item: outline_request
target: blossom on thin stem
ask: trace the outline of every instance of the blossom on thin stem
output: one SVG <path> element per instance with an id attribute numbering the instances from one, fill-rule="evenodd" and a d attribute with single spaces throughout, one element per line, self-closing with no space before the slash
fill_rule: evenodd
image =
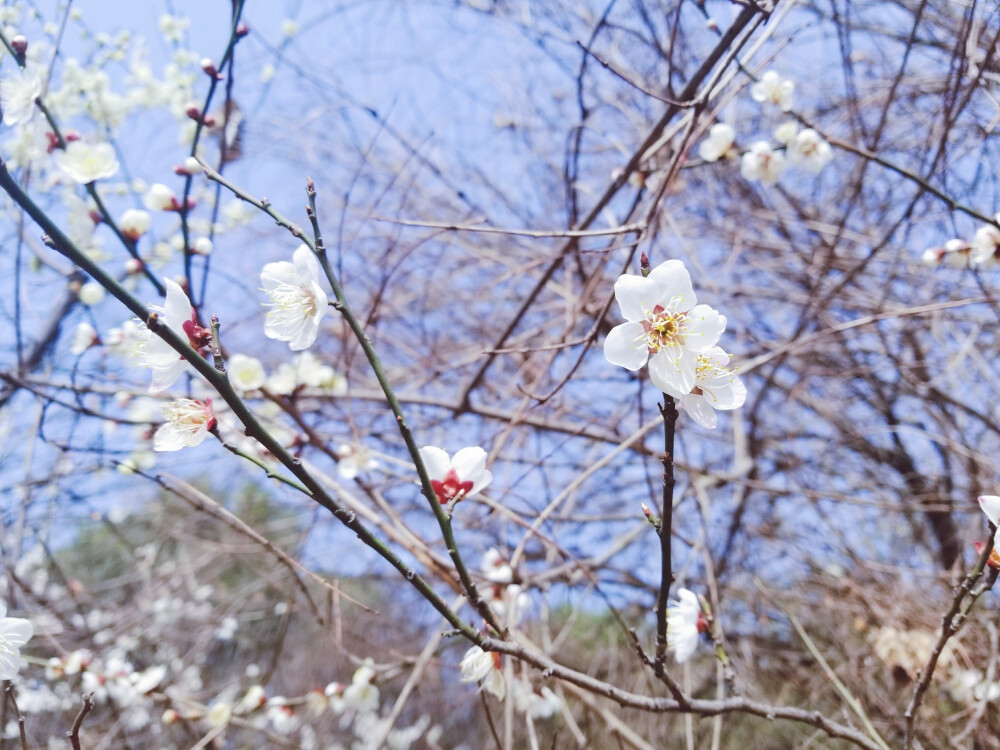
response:
<path id="1" fill-rule="evenodd" d="M 33 635 L 33 626 L 29 619 L 6 617 L 6 605 L 0 600 L 0 680 L 11 680 L 15 678 L 19 670 L 25 663 L 20 654 L 20 650 Z"/>
<path id="2" fill-rule="evenodd" d="M 680 664 L 688 660 L 694 653 L 697 648 L 701 633 L 707 631 L 708 623 L 701 611 L 701 607 L 697 595 L 685 588 L 680 588 L 677 593 L 678 599 L 670 602 L 667 609 L 667 646 L 674 654 L 675 661 Z"/>
<path id="3" fill-rule="evenodd" d="M 766 186 L 775 184 L 784 171 L 786 165 L 784 156 L 781 152 L 773 150 L 768 142 L 761 140 L 752 144 L 749 151 L 744 154 L 741 161 L 741 175 L 749 181 L 759 181 Z"/>
<path id="4" fill-rule="evenodd" d="M 4 78 L 0 83 L 0 104 L 3 114 L 3 125 L 12 126 L 26 122 L 32 118 L 36 101 L 43 91 L 44 81 L 43 71 L 39 67 L 29 64 L 25 68 L 17 70 Z"/>
<path id="5" fill-rule="evenodd" d="M 216 422 L 210 399 L 203 401 L 183 398 L 175 400 L 161 407 L 162 414 L 168 420 L 156 430 L 153 440 L 154 451 L 175 451 L 185 447 L 194 447 L 203 442 Z"/>
<path id="6" fill-rule="evenodd" d="M 270 308 L 265 318 L 265 335 L 269 338 L 288 342 L 292 351 L 304 350 L 313 344 L 317 336 L 320 322 L 326 312 L 328 298 L 319 283 L 320 271 L 315 254 L 303 243 L 294 253 L 292 262 L 282 261 L 266 264 L 261 274 L 261 284 L 270 301 L 264 304 Z"/>
<path id="7" fill-rule="evenodd" d="M 705 162 L 714 162 L 723 157 L 729 158 L 735 138 L 735 133 L 732 127 L 724 123 L 716 123 L 710 128 L 708 137 L 699 145 L 698 154 Z"/>
<path id="8" fill-rule="evenodd" d="M 178 284 L 168 278 L 165 282 L 166 298 L 163 306 L 149 305 L 150 309 L 158 314 L 157 323 L 167 327 L 183 340 L 187 340 L 193 349 L 199 351 L 209 343 L 211 336 L 211 331 L 198 325 L 195 312 L 187 296 Z M 187 363 L 183 357 L 166 342 L 147 328 L 143 339 L 136 348 L 136 354 L 143 366 L 153 369 L 153 376 L 149 391 L 156 394 L 172 386 L 186 369 Z"/>
<path id="9" fill-rule="evenodd" d="M 680 397 L 680 404 L 700 426 L 711 429 L 717 425 L 715 410 L 732 410 L 742 406 L 746 397 L 746 388 L 737 376 L 733 368 L 728 367 L 730 357 L 721 347 L 716 346 L 703 354 L 698 355 L 695 376 L 695 385 L 691 392 Z"/>
<path id="10" fill-rule="evenodd" d="M 805 129 L 798 133 L 787 145 L 787 152 L 788 161 L 791 165 L 800 166 L 817 175 L 833 158 L 830 145 L 822 137 L 818 132 L 812 129 Z"/>
<path id="11" fill-rule="evenodd" d="M 468 649 L 460 664 L 462 675 L 462 682 L 481 682 L 480 689 L 485 689 L 502 701 L 506 693 L 506 687 L 500 667 L 501 663 L 500 654 L 495 652 L 486 652 L 481 647 L 474 645 Z"/>
<path id="12" fill-rule="evenodd" d="M 78 140 L 68 143 L 64 149 L 56 152 L 53 157 L 58 167 L 73 181 L 80 184 L 87 184 L 103 178 L 107 178 L 115 175 L 120 167 L 113 147 L 107 143 L 89 143 Z"/>
<path id="13" fill-rule="evenodd" d="M 430 478 L 432 487 L 440 503 L 445 504 L 456 502 L 479 493 L 492 481 L 492 473 L 486 469 L 487 452 L 479 447 L 467 447 L 460 450 L 452 457 L 443 449 L 432 446 L 425 446 L 418 451 Z"/>
<path id="14" fill-rule="evenodd" d="M 777 105 L 783 112 L 792 109 L 795 84 L 791 79 L 783 78 L 775 71 L 767 71 L 761 77 L 759 81 L 751 85 L 750 90 L 751 97 L 757 102 Z"/>
<path id="15" fill-rule="evenodd" d="M 715 346 L 726 326 L 726 318 L 709 306 L 697 304 L 689 274 L 680 260 L 668 260 L 652 270 L 648 277 L 625 274 L 615 283 L 615 295 L 623 316 L 628 322 L 615 327 L 607 336 L 604 346 L 605 358 L 612 363 L 635 372 L 648 362 L 651 381 L 663 392 L 678 399 L 689 394 L 695 386 L 698 357 Z"/>

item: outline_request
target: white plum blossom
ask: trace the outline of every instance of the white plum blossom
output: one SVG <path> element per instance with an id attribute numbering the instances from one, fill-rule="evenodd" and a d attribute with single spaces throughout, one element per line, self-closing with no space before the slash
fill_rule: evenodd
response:
<path id="1" fill-rule="evenodd" d="M 192 244 L 191 249 L 196 254 L 204 256 L 210 255 L 214 248 L 212 240 L 207 237 L 202 236 L 197 238 Z"/>
<path id="2" fill-rule="evenodd" d="M 71 352 L 74 356 L 78 356 L 94 345 L 101 343 L 97 332 L 91 324 L 85 321 L 81 321 L 77 326 L 74 332 L 71 344 Z"/>
<path id="3" fill-rule="evenodd" d="M 175 451 L 185 447 L 193 447 L 202 443 L 216 422 L 210 399 L 203 401 L 183 398 L 175 400 L 161 407 L 162 412 L 167 421 L 156 430 L 153 440 L 153 449 L 158 452 Z"/>
<path id="4" fill-rule="evenodd" d="M 742 406 L 746 397 L 746 388 L 736 375 L 734 370 L 727 366 L 731 357 L 719 347 L 716 346 L 703 354 L 698 355 L 695 376 L 695 385 L 691 392 L 680 397 L 680 404 L 700 426 L 711 429 L 717 425 L 715 410 L 732 410 Z"/>
<path id="5" fill-rule="evenodd" d="M 25 663 L 20 654 L 20 650 L 33 635 L 33 625 L 29 620 L 21 618 L 6 617 L 7 608 L 4 602 L 0 601 L 0 680 L 13 680 L 20 669 Z"/>
<path id="6" fill-rule="evenodd" d="M 513 579 L 513 573 L 509 563 L 504 558 L 502 554 L 495 547 L 491 547 L 483 556 L 481 564 L 481 570 L 485 578 L 492 583 L 503 584 L 510 584 Z"/>
<path id="7" fill-rule="evenodd" d="M 290 395 L 300 386 L 321 389 L 333 396 L 344 396 L 348 391 L 346 379 L 331 367 L 325 364 L 308 350 L 294 356 L 291 362 L 282 362 L 268 379 L 266 385 L 269 390 L 278 395 Z"/>
<path id="8" fill-rule="evenodd" d="M 236 389 L 243 392 L 255 390 L 263 386 L 266 380 L 266 375 L 263 365 L 258 359 L 237 353 L 230 356 L 226 363 L 229 380 Z"/>
<path id="9" fill-rule="evenodd" d="M 537 692 L 533 690 L 528 682 L 515 681 L 512 692 L 516 707 L 521 711 L 529 715 L 534 719 L 542 720 L 550 718 L 562 710 L 563 702 L 549 687 L 544 686 Z"/>
<path id="10" fill-rule="evenodd" d="M 173 190 L 166 185 L 159 183 L 154 183 L 147 190 L 143 198 L 143 203 L 150 211 L 163 211 L 176 210 L 179 206 L 176 196 Z"/>
<path id="11" fill-rule="evenodd" d="M 759 181 L 765 185 L 772 185 L 776 183 L 784 171 L 786 164 L 783 154 L 779 151 L 774 151 L 768 142 L 761 140 L 752 144 L 749 151 L 744 154 L 741 161 L 741 175 L 749 181 Z"/>
<path id="12" fill-rule="evenodd" d="M 995 264 L 1000 246 L 1000 229 L 993 225 L 984 225 L 976 231 L 971 243 L 971 260 L 974 265 L 987 267 Z"/>
<path id="13" fill-rule="evenodd" d="M 196 351 L 206 346 L 211 333 L 197 324 L 194 311 L 187 296 L 178 284 L 172 280 L 168 279 L 164 281 L 166 288 L 166 298 L 163 306 L 149 305 L 150 309 L 158 314 L 158 324 L 166 326 L 183 340 L 187 340 Z M 168 343 L 147 328 L 143 339 L 135 349 L 141 365 L 152 369 L 151 393 L 161 392 L 173 385 L 186 369 L 188 364 Z"/>
<path id="14" fill-rule="evenodd" d="M 787 144 L 787 157 L 790 164 L 796 166 L 800 166 L 817 175 L 833 159 L 831 148 L 818 132 L 812 129 L 805 129 L 798 133 L 791 142 Z"/>
<path id="15" fill-rule="evenodd" d="M 419 449 L 419 454 L 430 478 L 431 485 L 440 503 L 445 504 L 456 502 L 479 493 L 492 481 L 492 474 L 486 468 L 487 452 L 480 447 L 467 447 L 460 450 L 452 457 L 443 449 L 433 446 L 426 446 Z"/>
<path id="16" fill-rule="evenodd" d="M 751 97 L 757 102 L 777 105 L 783 112 L 792 109 L 795 85 L 792 80 L 784 78 L 774 71 L 767 71 L 761 77 L 759 81 L 750 86 Z"/>
<path id="17" fill-rule="evenodd" d="M 774 131 L 774 137 L 781 144 L 786 146 L 794 140 L 799 131 L 798 125 L 795 121 L 789 120 L 779 125 Z"/>
<path id="18" fill-rule="evenodd" d="M 372 457 L 368 450 L 362 446 L 355 446 L 348 444 L 340 444 L 336 451 L 340 459 L 337 466 L 338 474 L 346 480 L 356 479 L 362 472 L 376 469 L 379 465 L 378 461 Z"/>
<path id="19" fill-rule="evenodd" d="M 700 604 L 696 595 L 686 588 L 682 588 L 677 591 L 678 599 L 669 603 L 667 613 L 667 641 L 668 649 L 672 651 L 677 663 L 684 663 L 693 655 L 698 645 L 700 634 L 707 627 L 707 623 L 702 615 Z"/>
<path id="20" fill-rule="evenodd" d="M 502 701 L 506 693 L 506 687 L 500 667 L 500 654 L 493 652 L 486 652 L 481 647 L 474 645 L 468 649 L 460 664 L 462 675 L 462 682 L 481 682 L 481 689 L 485 689 Z"/>
<path id="21" fill-rule="evenodd" d="M 319 283 L 319 265 L 314 253 L 303 243 L 294 252 L 292 262 L 282 261 L 266 264 L 261 274 L 262 286 L 270 301 L 265 305 L 270 307 L 265 320 L 265 335 L 269 338 L 288 342 L 291 350 L 300 351 L 312 345 L 316 338 L 321 320 L 326 312 L 328 298 Z"/>
<path id="22" fill-rule="evenodd" d="M 723 123 L 716 123 L 710 128 L 708 137 L 699 145 L 698 152 L 700 158 L 707 162 L 714 162 L 723 157 L 729 157 L 735 138 L 735 132 L 730 125 Z"/>
<path id="23" fill-rule="evenodd" d="M 56 151 L 53 157 L 57 166 L 73 181 L 80 184 L 87 184 L 103 178 L 108 178 L 117 173 L 119 166 L 114 149 L 109 143 L 102 142 L 96 143 L 90 143 L 78 140 L 68 143 L 64 149 Z"/>
<path id="24" fill-rule="evenodd" d="M 41 96 L 44 84 L 43 70 L 37 66 L 29 64 L 25 68 L 17 70 L 0 81 L 0 105 L 3 115 L 3 125 L 12 126 L 27 122 L 33 115 L 36 99 Z"/>
<path id="25" fill-rule="evenodd" d="M 136 209 L 129 209 L 124 212 L 119 221 L 119 225 L 124 235 L 134 242 L 137 240 L 149 230 L 151 221 L 150 215 L 147 211 Z"/>
<path id="26" fill-rule="evenodd" d="M 191 23 L 190 19 L 185 17 L 175 16 L 168 14 L 162 14 L 159 19 L 159 28 L 166 41 L 176 43 L 182 42 Z"/>
<path id="27" fill-rule="evenodd" d="M 604 351 L 607 361 L 635 372 L 648 362 L 650 376 L 654 385 L 666 394 L 678 398 L 688 394 L 695 387 L 698 356 L 715 346 L 726 326 L 726 318 L 709 306 L 697 303 L 688 272 L 680 260 L 668 260 L 653 269 L 647 277 L 626 274 L 619 277 L 615 285 L 615 295 L 623 316 L 629 321 L 613 328 L 605 340 Z"/>
<path id="28" fill-rule="evenodd" d="M 342 696 L 342 702 L 345 709 L 352 710 L 359 714 L 372 713 L 378 710 L 380 698 L 380 691 L 373 683 L 375 672 L 372 660 L 368 659 L 354 672 L 351 684 L 344 689 Z"/>
<path id="29" fill-rule="evenodd" d="M 89 307 L 99 304 L 105 299 L 106 293 L 104 289 L 99 283 L 91 281 L 83 284 L 79 291 L 78 297 L 82 305 Z"/>

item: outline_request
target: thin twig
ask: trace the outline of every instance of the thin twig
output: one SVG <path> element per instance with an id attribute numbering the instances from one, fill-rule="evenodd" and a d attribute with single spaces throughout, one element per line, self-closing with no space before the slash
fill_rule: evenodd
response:
<path id="1" fill-rule="evenodd" d="M 4 690 L 8 701 L 13 709 L 18 725 L 21 746 L 22 750 L 28 750 L 25 725 L 25 718 L 20 711 L 16 702 L 14 686 L 8 681 L 5 686 Z"/>
<path id="2" fill-rule="evenodd" d="M 72 750 L 81 750 L 79 734 L 83 722 L 86 716 L 94 709 L 95 705 L 93 698 L 93 692 L 82 696 L 83 706 L 77 715 L 67 736 L 71 744 Z"/>

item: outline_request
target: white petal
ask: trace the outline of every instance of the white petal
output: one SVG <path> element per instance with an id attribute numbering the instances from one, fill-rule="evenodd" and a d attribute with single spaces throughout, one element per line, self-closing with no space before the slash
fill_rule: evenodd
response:
<path id="1" fill-rule="evenodd" d="M 672 259 L 662 263 L 652 270 L 648 278 L 659 286 L 661 296 L 657 302 L 664 304 L 672 299 L 677 298 L 679 302 L 674 309 L 681 311 L 690 310 L 696 306 L 697 301 L 688 271 L 680 260 Z"/>
<path id="2" fill-rule="evenodd" d="M 189 433 L 180 429 L 172 423 L 168 422 L 160 426 L 155 432 L 153 442 L 153 450 L 159 452 L 176 451 L 188 446 Z"/>
<path id="3" fill-rule="evenodd" d="M 181 287 L 171 279 L 165 279 L 164 284 L 166 288 L 166 298 L 163 308 L 165 318 L 171 328 L 179 329 L 183 322 L 191 319 L 192 311 L 191 303 Z"/>
<path id="4" fill-rule="evenodd" d="M 665 348 L 652 356 L 649 362 L 649 372 L 653 384 L 663 392 L 675 398 L 680 398 L 689 393 L 695 385 L 695 375 L 697 358 L 695 354 L 686 349 L 681 349 L 678 357 L 673 359 Z"/>
<path id="5" fill-rule="evenodd" d="M 470 497 L 477 494 L 488 486 L 492 482 L 493 476 L 489 470 L 483 470 L 474 482 L 472 489 L 467 493 L 466 497 Z"/>
<path id="6" fill-rule="evenodd" d="M 440 448 L 433 446 L 426 446 L 419 449 L 419 454 L 431 479 L 439 481 L 443 480 L 451 468 L 451 461 L 446 451 Z"/>
<path id="7" fill-rule="evenodd" d="M 297 281 L 294 266 L 290 263 L 286 261 L 270 262 L 264 266 L 261 273 L 261 281 L 262 285 L 265 290 L 270 290 L 282 284 L 296 285 Z"/>
<path id="8" fill-rule="evenodd" d="M 610 331 L 604 342 L 604 356 L 611 363 L 633 371 L 640 369 L 646 363 L 648 356 L 648 348 L 645 341 L 644 327 L 638 322 L 629 322 L 617 326 Z"/>
<path id="9" fill-rule="evenodd" d="M 990 495 L 978 497 L 978 501 L 983 511 L 986 515 L 990 522 L 996 526 L 1000 524 L 1000 500 L 1000 496 Z"/>
<path id="10" fill-rule="evenodd" d="M 705 352 L 715 346 L 725 329 L 727 322 L 726 318 L 708 305 L 696 305 L 690 312 L 688 320 L 684 328 L 685 341 L 684 347 L 699 353 Z"/>
<path id="11" fill-rule="evenodd" d="M 318 333 L 318 326 L 313 318 L 304 318 L 289 342 L 289 348 L 293 351 L 301 351 L 306 349 L 314 343 Z"/>
<path id="12" fill-rule="evenodd" d="M 18 648 L 26 644 L 33 634 L 33 625 L 29 620 L 21 618 L 3 618 L 0 622 L 0 634 L 9 644 Z"/>
<path id="13" fill-rule="evenodd" d="M 700 395 L 689 394 L 680 398 L 681 405 L 700 426 L 709 429 L 714 429 L 717 424 L 717 417 L 712 407 L 704 396 Z"/>
<path id="14" fill-rule="evenodd" d="M 178 357 L 177 360 L 166 366 L 162 366 L 155 365 L 152 367 L 153 373 L 152 382 L 149 389 L 149 393 L 159 393 L 169 388 L 179 379 L 186 369 L 186 362 Z"/>
<path id="15" fill-rule="evenodd" d="M 316 280 L 319 278 L 320 268 L 315 254 L 311 251 L 307 245 L 301 244 L 293 254 L 293 262 L 295 269 L 301 277 Z"/>
<path id="16" fill-rule="evenodd" d="M 643 320 L 647 312 L 651 310 L 658 301 L 660 287 L 654 280 L 637 275 L 627 274 L 619 277 L 615 284 L 615 296 L 620 308 L 623 317 L 627 320 L 633 322 Z"/>
<path id="17" fill-rule="evenodd" d="M 715 384 L 709 383 L 701 386 L 705 392 L 705 396 L 712 408 L 722 410 L 731 410 L 741 407 L 745 402 L 747 391 L 741 380 L 734 373 L 719 378 L 719 382 Z"/>
<path id="18" fill-rule="evenodd" d="M 476 481 L 485 469 L 487 458 L 487 452 L 479 446 L 462 448 L 451 458 L 451 466 L 455 469 L 460 481 Z"/>

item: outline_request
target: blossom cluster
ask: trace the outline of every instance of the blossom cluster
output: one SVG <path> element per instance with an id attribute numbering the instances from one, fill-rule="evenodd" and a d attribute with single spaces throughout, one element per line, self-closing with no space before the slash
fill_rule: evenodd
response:
<path id="1" fill-rule="evenodd" d="M 668 260 L 656 267 L 646 276 L 623 274 L 615 283 L 615 296 L 626 323 L 616 326 L 605 339 L 604 354 L 609 362 L 635 372 L 648 364 L 649 377 L 658 389 L 679 401 L 680 405 L 703 427 L 714 428 L 717 422 L 715 410 L 731 410 L 743 405 L 747 391 L 729 363 L 731 356 L 717 345 L 727 323 L 726 318 L 708 305 L 698 304 L 688 271 L 680 260 Z"/>
<path id="2" fill-rule="evenodd" d="M 924 264 L 931 267 L 946 266 L 954 268 L 963 268 L 986 269 L 993 267 L 1000 259 L 1000 230 L 997 225 L 1000 224 L 1000 213 L 994 217 L 995 224 L 987 224 L 980 227 L 969 241 L 957 238 L 947 241 L 943 246 L 929 248 L 922 254 L 921 259 Z"/>
<path id="3" fill-rule="evenodd" d="M 773 135 L 778 146 L 767 140 L 755 140 L 741 156 L 735 144 L 736 131 L 727 123 L 716 123 L 710 128 L 708 137 L 699 144 L 698 153 L 703 161 L 711 163 L 723 158 L 732 161 L 740 159 L 742 176 L 749 181 L 771 186 L 778 181 L 788 166 L 799 167 L 813 174 L 819 174 L 833 158 L 830 144 L 813 128 L 800 129 L 794 120 L 787 120 L 776 127 Z M 754 101 L 777 107 L 786 113 L 793 107 L 794 82 L 768 70 L 749 90 Z"/>

